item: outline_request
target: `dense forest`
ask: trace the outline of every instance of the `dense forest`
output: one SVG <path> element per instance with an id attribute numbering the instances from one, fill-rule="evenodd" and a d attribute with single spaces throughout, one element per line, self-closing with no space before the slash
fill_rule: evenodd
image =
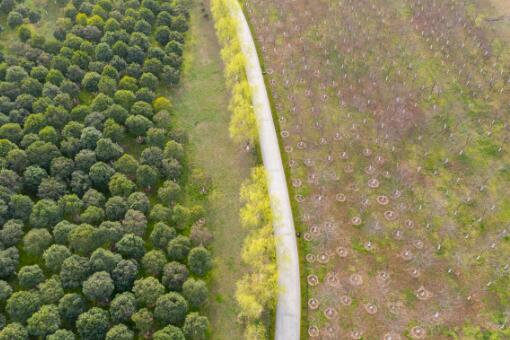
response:
<path id="1" fill-rule="evenodd" d="M 0 4 L 1 42 L 5 35 L 15 36 L 15 43 L 4 44 L 0 53 L 0 274 L 0 340 L 39 338 L 52 339 L 204 339 L 209 332 L 209 320 L 200 314 L 200 308 L 207 299 L 208 289 L 204 279 L 212 266 L 211 254 L 207 248 L 211 235 L 203 225 L 204 208 L 186 203 L 183 199 L 184 190 L 203 190 L 200 176 L 188 176 L 184 146 L 187 135 L 172 126 L 172 104 L 165 94 L 178 86 L 184 44 L 189 18 L 188 0 L 98 0 L 57 0 L 61 15 L 50 35 L 39 32 L 38 25 L 44 18 L 41 8 L 28 1 L 1 0 Z"/>

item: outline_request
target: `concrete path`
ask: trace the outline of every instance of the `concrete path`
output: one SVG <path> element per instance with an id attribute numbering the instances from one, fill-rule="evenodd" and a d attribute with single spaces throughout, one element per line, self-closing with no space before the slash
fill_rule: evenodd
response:
<path id="1" fill-rule="evenodd" d="M 268 186 L 274 219 L 273 224 L 276 241 L 279 291 L 277 306 L 275 340 L 299 340 L 300 334 L 301 300 L 300 285 L 299 262 L 294 224 L 286 180 L 275 127 L 272 116 L 271 109 L 255 45 L 249 26 L 242 10 L 237 0 L 228 0 L 229 9 L 237 24 L 237 31 L 242 51 L 245 56 L 247 77 L 251 87 L 253 104 L 258 123 L 259 139 L 264 166 L 268 175 Z"/>

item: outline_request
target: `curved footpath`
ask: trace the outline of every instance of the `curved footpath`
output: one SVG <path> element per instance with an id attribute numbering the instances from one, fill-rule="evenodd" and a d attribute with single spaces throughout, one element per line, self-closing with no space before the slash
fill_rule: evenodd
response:
<path id="1" fill-rule="evenodd" d="M 273 225 L 276 242 L 276 246 L 279 290 L 276 314 L 275 340 L 299 340 L 300 334 L 301 300 L 300 285 L 299 262 L 294 223 L 280 150 L 270 105 L 254 41 L 248 24 L 240 5 L 237 0 L 232 1 L 226 1 L 232 16 L 235 20 L 237 25 L 237 33 L 246 62 L 246 68 L 247 78 L 252 90 L 252 100 L 258 124 L 259 140 L 263 161 L 268 177 L 268 187 L 273 215 Z"/>

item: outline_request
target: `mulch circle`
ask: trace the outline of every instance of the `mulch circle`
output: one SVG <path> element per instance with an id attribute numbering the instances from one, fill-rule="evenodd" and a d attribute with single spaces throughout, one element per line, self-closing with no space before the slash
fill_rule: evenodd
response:
<path id="1" fill-rule="evenodd" d="M 308 301 L 308 307 L 312 310 L 317 310 L 319 307 L 319 302 L 318 300 L 314 298 L 310 298 Z"/>
<path id="2" fill-rule="evenodd" d="M 412 328 L 410 332 L 410 337 L 414 339 L 421 339 L 425 338 L 427 334 L 426 330 L 422 327 L 418 326 L 416 326 Z"/>
<path id="3" fill-rule="evenodd" d="M 316 326 L 313 325 L 308 328 L 308 333 L 310 337 L 319 337 L 320 333 L 319 328 Z"/>
<path id="4" fill-rule="evenodd" d="M 313 286 L 317 286 L 319 284 L 319 280 L 318 276 L 314 274 L 311 274 L 307 276 L 307 281 L 309 285 L 313 287 Z"/>

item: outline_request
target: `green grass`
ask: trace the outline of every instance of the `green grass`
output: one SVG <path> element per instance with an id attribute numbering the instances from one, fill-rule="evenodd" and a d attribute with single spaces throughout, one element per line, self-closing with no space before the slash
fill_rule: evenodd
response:
<path id="1" fill-rule="evenodd" d="M 212 178 L 213 188 L 209 195 L 209 200 L 206 204 L 207 214 L 207 225 L 214 235 L 212 249 L 215 260 L 215 266 L 209 280 L 210 296 L 205 312 L 211 321 L 212 339 L 240 339 L 242 332 L 242 326 L 237 319 L 238 309 L 234 298 L 235 284 L 243 274 L 243 267 L 239 257 L 246 231 L 241 229 L 238 216 L 240 207 L 239 194 L 241 182 L 248 176 L 250 168 L 255 162 L 252 156 L 245 153 L 230 140 L 228 133 L 228 126 L 230 115 L 227 109 L 229 96 L 224 83 L 222 62 L 220 58 L 220 49 L 215 36 L 212 20 L 204 17 L 200 5 L 196 3 L 192 11 L 190 30 L 187 39 L 182 78 L 180 87 L 170 95 L 173 102 L 175 125 L 185 130 L 189 135 L 188 154 L 190 167 L 201 169 Z"/>

